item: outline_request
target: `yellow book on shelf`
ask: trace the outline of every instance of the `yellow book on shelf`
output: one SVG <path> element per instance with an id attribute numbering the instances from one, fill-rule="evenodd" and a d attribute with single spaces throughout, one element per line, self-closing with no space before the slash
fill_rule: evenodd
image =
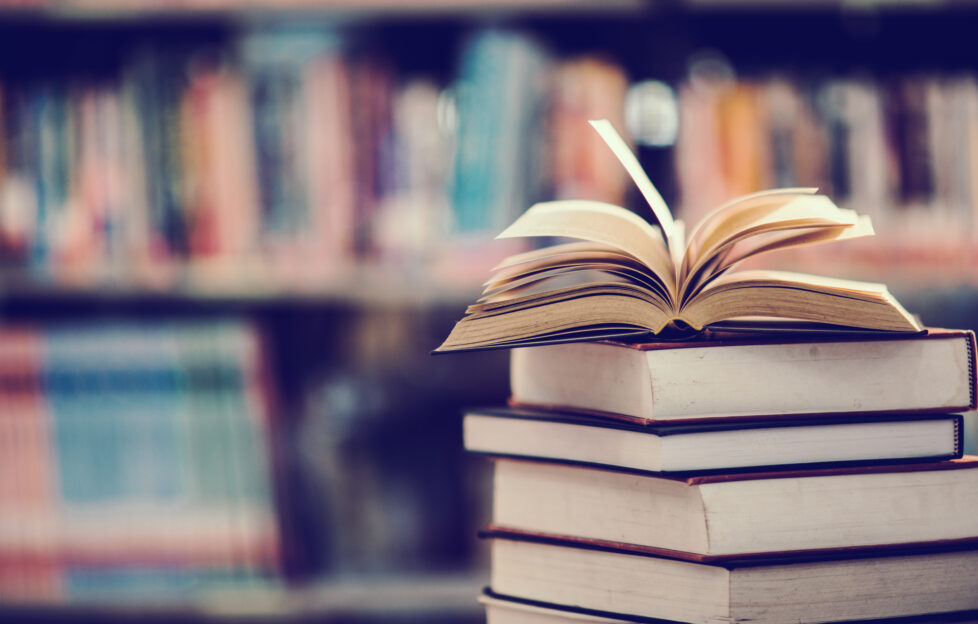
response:
<path id="1" fill-rule="evenodd" d="M 921 325 L 891 296 L 884 285 L 769 270 L 731 271 L 738 262 L 771 251 L 873 235 L 870 218 L 841 208 L 812 188 L 775 189 L 740 197 L 710 212 L 686 235 L 684 224 L 674 218 L 630 149 L 607 120 L 590 122 L 638 187 L 659 223 L 657 227 L 622 207 L 587 199 L 536 203 L 498 237 L 554 237 L 578 239 L 511 256 L 496 267 L 479 300 L 469 308 L 436 352 L 519 346 L 652 332 L 658 335 L 717 327 L 732 321 L 761 321 L 761 326 L 777 327 L 779 321 L 801 321 L 829 327 L 902 332 L 921 332 Z"/>

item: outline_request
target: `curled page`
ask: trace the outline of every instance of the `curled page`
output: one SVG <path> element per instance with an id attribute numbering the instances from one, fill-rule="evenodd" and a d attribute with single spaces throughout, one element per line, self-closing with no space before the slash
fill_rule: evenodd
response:
<path id="1" fill-rule="evenodd" d="M 624 167 L 642 194 L 662 228 L 673 263 L 678 266 L 681 260 L 685 245 L 681 232 L 674 222 L 670 209 L 648 177 L 635 155 L 607 119 L 589 121 L 619 161 Z"/>
<path id="2" fill-rule="evenodd" d="M 535 204 L 497 238 L 529 237 L 538 236 L 577 238 L 605 244 L 621 250 L 641 261 L 674 293 L 676 277 L 675 270 L 659 232 L 637 215 L 623 208 L 601 202 L 585 200 L 565 200 Z"/>

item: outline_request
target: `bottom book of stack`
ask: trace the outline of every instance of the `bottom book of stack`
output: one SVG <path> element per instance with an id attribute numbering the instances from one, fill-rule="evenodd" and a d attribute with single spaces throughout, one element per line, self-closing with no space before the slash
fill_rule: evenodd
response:
<path id="1" fill-rule="evenodd" d="M 616 614 L 669 621 L 707 623 L 733 622 L 770 623 L 869 620 L 978 610 L 978 540 L 917 545 L 898 548 L 844 550 L 811 554 L 796 553 L 769 557 L 700 557 L 685 553 L 592 540 L 573 540 L 499 530 L 486 534 L 492 539 L 492 593 L 499 597 L 511 597 L 532 605 L 567 605 L 596 616 L 611 617 Z"/>
<path id="2" fill-rule="evenodd" d="M 518 599 L 498 595 L 488 590 L 479 599 L 485 607 L 488 624 L 674 624 L 674 621 L 662 619 L 601 612 L 592 610 Z M 978 624 L 978 611 L 969 610 L 902 617 L 885 617 L 866 620 L 850 621 L 856 624 Z M 710 621 L 719 624 L 740 621 L 726 618 L 720 618 Z M 795 622 L 801 620 L 789 620 Z"/>

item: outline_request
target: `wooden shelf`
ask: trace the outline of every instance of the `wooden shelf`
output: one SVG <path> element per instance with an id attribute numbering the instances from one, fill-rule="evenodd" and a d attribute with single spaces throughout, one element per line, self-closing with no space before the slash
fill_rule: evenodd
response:
<path id="1" fill-rule="evenodd" d="M 28 273 L 14 271 L 0 272 L 0 300 L 23 300 L 54 303 L 79 299 L 117 302 L 138 300 L 195 303 L 235 303 L 256 305 L 283 302 L 314 305 L 333 304 L 376 307 L 399 306 L 467 305 L 477 298 L 483 276 L 470 275 L 465 279 L 455 276 L 416 273 L 400 274 L 395 267 L 355 266 L 310 278 L 298 278 L 285 271 L 234 268 L 193 264 L 184 266 L 160 267 L 124 274 L 108 270 L 93 270 L 44 278 Z"/>
<path id="2" fill-rule="evenodd" d="M 295 305 L 343 305 L 369 307 L 444 306 L 464 307 L 478 299 L 481 283 L 505 253 L 478 254 L 421 266 L 410 264 L 357 264 L 321 269 L 308 266 L 272 265 L 258 261 L 216 263 L 190 262 L 137 267 L 90 267 L 43 276 L 30 271 L 0 270 L 0 301 L 25 301 L 53 304 L 78 300 L 113 302 L 166 302 L 190 304 Z M 834 249 L 790 251 L 745 264 L 742 268 L 770 268 L 886 283 L 895 292 L 958 287 L 978 289 L 978 244 L 949 244 L 939 248 L 901 243 L 885 245 L 881 239 L 851 243 Z"/>
<path id="3" fill-rule="evenodd" d="M 227 622 L 386 621 L 464 621 L 479 622 L 484 616 L 477 597 L 488 583 L 488 573 L 464 573 L 455 575 L 419 575 L 327 580 L 296 589 L 273 586 L 264 586 L 215 592 L 192 602 L 170 601 L 140 601 L 82 602 L 67 604 L 0 604 L 0 620 L 24 622 L 127 622 L 136 621 Z"/>
<path id="4" fill-rule="evenodd" d="M 617 13 L 644 10 L 649 5 L 641 0 L 342 0 L 24 0 L 0 4 L 0 16 L 19 16 L 71 20 L 102 19 L 118 20 L 158 18 L 192 19 L 202 17 L 246 18 L 272 14 L 312 14 L 327 17 L 355 17 L 388 16 L 403 17 L 434 15 L 465 15 L 575 13 Z"/>
<path id="5" fill-rule="evenodd" d="M 82 20 L 100 19 L 117 20 L 159 18 L 190 19 L 205 17 L 229 18 L 254 17 L 271 14 L 313 14 L 331 17 L 403 17 L 437 15 L 453 15 L 613 13 L 646 12 L 660 4 L 649 0 L 18 0 L 0 4 L 0 16 L 23 16 L 49 19 Z M 864 0 L 855 3 L 847 0 L 682 0 L 668 7 L 692 10 L 796 11 L 801 10 L 920 10 L 932 11 L 976 8 L 977 3 L 972 0 Z"/>

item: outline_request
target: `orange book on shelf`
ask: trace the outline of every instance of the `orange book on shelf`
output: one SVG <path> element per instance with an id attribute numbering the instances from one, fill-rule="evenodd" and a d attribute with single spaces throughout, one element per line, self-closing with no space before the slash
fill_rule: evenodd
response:
<path id="1" fill-rule="evenodd" d="M 763 100 L 756 85 L 749 83 L 738 83 L 724 91 L 718 102 L 721 131 L 719 137 L 721 146 L 723 171 L 727 182 L 727 196 L 738 196 L 771 187 L 770 172 L 770 155 L 766 125 L 764 121 L 767 113 Z"/>
<path id="2" fill-rule="evenodd" d="M 628 85 L 627 78 L 620 66 L 591 56 L 563 62 L 555 72 L 550 134 L 554 185 L 557 197 L 591 199 L 620 204 L 624 203 L 628 179 L 626 173 L 594 132 L 586 124 L 587 120 L 610 113 L 617 115 L 608 119 L 619 128 L 624 126 L 625 97 Z"/>
<path id="3" fill-rule="evenodd" d="M 186 207 L 191 249 L 194 255 L 212 258 L 237 258 L 255 250 L 258 236 L 258 205 L 253 145 L 250 139 L 250 110 L 245 86 L 241 77 L 222 67 L 204 69 L 194 77 L 186 93 L 181 107 L 184 173 L 188 181 L 189 196 Z"/>
<path id="4" fill-rule="evenodd" d="M 722 170 L 722 154 L 719 143 L 720 122 L 716 104 L 722 86 L 703 82 L 682 85 L 679 90 L 680 116 L 684 122 L 680 124 L 676 148 L 676 168 L 682 203 L 680 215 L 686 222 L 697 222 L 713 207 L 719 205 L 729 196 Z"/>

